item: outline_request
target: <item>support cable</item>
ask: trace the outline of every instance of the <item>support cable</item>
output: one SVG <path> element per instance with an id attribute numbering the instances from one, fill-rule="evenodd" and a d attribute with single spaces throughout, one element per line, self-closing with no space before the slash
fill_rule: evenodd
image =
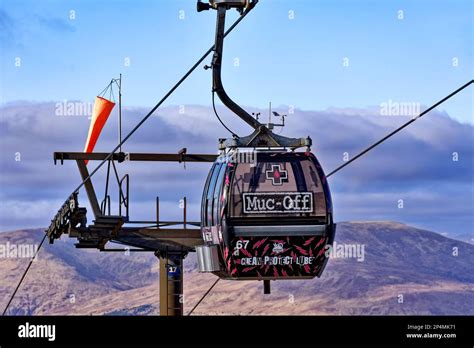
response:
<path id="1" fill-rule="evenodd" d="M 347 162 L 330 172 L 326 177 L 328 177 L 334 174 L 371 150 L 412 123 L 438 106 L 446 101 L 466 88 L 474 82 L 474 80 L 471 80 L 444 98 L 437 102 L 414 118 L 404 124 L 364 150 Z M 9 301 L 3 312 L 2 316 L 5 315 L 13 299 L 26 276 L 30 268 L 46 238 L 47 235 L 45 234 L 36 252 L 25 271 Z M 218 278 L 211 286 L 196 304 L 188 314 L 189 317 L 199 305 L 215 286 L 221 278 Z M 100 166 L 100 164 L 83 183 L 84 184 Z M 134 132 L 132 131 L 124 140 L 123 142 Z M 115 151 L 117 148 L 108 155 L 111 156 Z M 108 158 L 101 163 L 102 165 Z"/>
<path id="2" fill-rule="evenodd" d="M 215 286 L 218 282 L 219 282 L 220 278 L 217 278 L 217 279 L 206 292 L 195 305 L 190 311 L 187 315 L 190 316 L 199 305 L 210 292 Z"/>
<path id="3" fill-rule="evenodd" d="M 233 137 L 235 137 L 239 138 L 239 136 L 226 126 L 224 122 L 222 121 L 217 112 L 215 105 L 215 93 L 216 92 L 212 91 L 212 102 L 213 108 L 215 115 L 223 127 L 232 134 Z"/>
<path id="4" fill-rule="evenodd" d="M 348 161 L 338 167 L 325 176 L 328 177 L 334 174 L 343 168 L 362 156 L 374 148 L 406 127 L 441 104 L 443 103 L 461 91 L 466 88 L 471 84 L 474 83 L 474 80 L 471 80 L 447 96 L 440 100 L 424 111 L 417 116 L 413 118 L 378 141 L 365 149 Z"/>
<path id="5" fill-rule="evenodd" d="M 165 95 L 149 112 L 126 136 L 99 164 L 81 183 L 72 193 L 73 194 L 77 192 L 104 164 L 112 158 L 115 153 L 143 124 L 162 104 L 186 79 L 206 58 L 214 49 L 216 45 L 213 45 L 188 71 Z M 28 272 L 46 238 L 47 234 L 45 234 L 36 252 L 22 276 L 15 290 L 9 300 L 3 312 L 2 316 L 5 315 L 11 303 Z M 246 16 L 251 11 L 253 7 L 249 7 L 229 28 L 224 34 L 224 37 L 228 35 Z M 108 88 L 112 86 L 113 80 L 112 80 L 101 93 L 105 93 Z"/>
<path id="6" fill-rule="evenodd" d="M 214 49 L 216 45 L 213 45 L 183 76 L 165 95 L 148 113 L 125 137 L 99 164 L 79 185 L 71 194 L 73 194 L 79 190 L 108 160 L 112 158 L 116 151 L 138 130 L 143 124 L 162 104 L 186 79 L 206 58 Z M 252 9 L 254 7 L 249 7 L 229 28 L 224 34 L 224 38 L 243 20 Z"/>
<path id="7" fill-rule="evenodd" d="M 334 174 L 354 161 L 362 156 L 369 151 L 374 148 L 412 123 L 435 108 L 449 99 L 467 87 L 474 82 L 473 79 L 459 88 L 424 111 L 406 123 L 390 133 L 372 145 L 368 147 L 353 158 L 349 161 L 338 167 L 325 176 L 328 177 Z M 204 294 L 188 314 L 189 317 L 193 312 L 216 285 L 220 279 L 219 277 Z"/>
<path id="8" fill-rule="evenodd" d="M 466 88 L 474 82 L 474 80 L 471 80 L 457 89 L 421 113 L 416 117 L 407 122 L 378 141 L 365 149 L 349 161 L 338 167 L 329 173 L 326 177 L 328 177 L 334 174 L 371 150 L 412 123 L 438 106 L 446 101 Z M 36 252 L 25 271 L 9 301 L 3 312 L 2 316 L 5 315 L 13 299 L 26 276 L 30 268 L 46 238 L 47 235 L 45 234 Z M 211 286 L 191 310 L 188 314 L 189 317 L 199 305 L 215 286 L 221 278 L 218 278 Z M 132 131 L 124 140 L 123 142 L 134 132 Z M 117 148 L 109 154 L 110 157 Z M 93 173 L 86 179 L 83 183 L 91 177 Z M 99 165 L 94 172 L 101 166 Z M 103 164 L 108 158 L 101 163 Z"/>
<path id="9" fill-rule="evenodd" d="M 30 268 L 41 248 L 47 236 L 47 234 L 45 234 L 38 247 L 34 255 L 30 261 L 21 278 L 15 289 L 8 302 L 3 312 L 2 316 L 6 316 L 5 315 L 10 305 L 16 294 L 27 274 Z"/>

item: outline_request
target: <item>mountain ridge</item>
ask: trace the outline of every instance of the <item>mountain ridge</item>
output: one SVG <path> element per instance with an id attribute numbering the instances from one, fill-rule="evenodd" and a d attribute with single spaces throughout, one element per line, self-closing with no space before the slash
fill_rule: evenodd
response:
<path id="1" fill-rule="evenodd" d="M 337 227 L 336 240 L 337 245 L 364 245 L 364 259 L 358 261 L 356 257 L 331 258 L 322 277 L 306 281 L 285 280 L 272 283 L 272 295 L 263 295 L 261 282 L 221 280 L 193 314 L 199 315 L 231 314 L 242 315 L 294 315 L 298 314 L 319 315 L 339 315 L 343 314 L 376 315 L 382 314 L 397 315 L 459 315 L 474 315 L 474 245 L 451 239 L 436 233 L 411 227 L 397 222 L 340 222 Z M 69 315 L 157 315 L 159 311 L 159 263 L 151 253 L 101 253 L 95 250 L 75 250 L 72 240 L 65 236 L 53 245 L 44 245 L 10 308 L 9 315 L 31 314 L 36 315 L 65 314 Z M 215 275 L 198 273 L 195 255 L 191 253 L 185 260 L 184 302 L 185 312 L 190 309 L 214 281 Z M 2 258 L 0 268 L 3 277 L 0 288 L 0 306 L 5 306 L 8 298 L 27 264 L 29 259 Z M 43 231 L 35 229 L 0 233 L 0 244 L 39 243 Z"/>

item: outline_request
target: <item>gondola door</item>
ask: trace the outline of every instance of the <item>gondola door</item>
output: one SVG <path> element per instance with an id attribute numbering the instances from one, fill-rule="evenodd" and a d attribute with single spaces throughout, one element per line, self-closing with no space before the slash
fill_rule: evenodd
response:
<path id="1" fill-rule="evenodd" d="M 223 201 L 222 197 L 225 186 L 225 182 L 227 167 L 227 163 L 221 163 L 217 162 L 213 166 L 208 177 L 204 191 L 202 200 L 201 221 L 201 227 L 204 241 L 206 245 L 219 244 L 222 239 L 222 233 L 221 228 Z"/>

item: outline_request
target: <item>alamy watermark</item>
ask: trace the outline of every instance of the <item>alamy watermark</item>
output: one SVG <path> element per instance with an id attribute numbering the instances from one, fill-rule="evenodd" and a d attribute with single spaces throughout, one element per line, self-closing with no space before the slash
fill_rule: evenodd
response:
<path id="1" fill-rule="evenodd" d="M 83 116 L 90 117 L 92 116 L 93 108 L 94 104 L 90 102 L 73 101 L 64 100 L 55 104 L 55 116 Z"/>
<path id="2" fill-rule="evenodd" d="M 13 244 L 9 242 L 5 243 L 0 245 L 0 258 L 33 258 L 38 250 L 38 244 Z"/>
<path id="3" fill-rule="evenodd" d="M 332 258 L 355 258 L 359 262 L 363 262 L 365 259 L 365 244 L 340 244 L 334 241 L 333 245 L 326 245 L 325 250 L 326 248 L 325 256 Z"/>
<path id="4" fill-rule="evenodd" d="M 27 321 L 24 325 L 19 325 L 18 330 L 18 338 L 45 338 L 49 341 L 55 341 L 56 334 L 56 326 L 53 324 L 48 325 L 46 324 L 42 325 L 36 324 L 31 324 Z"/>
<path id="5" fill-rule="evenodd" d="M 252 165 L 250 166 L 255 166 L 257 163 L 257 151 L 248 151 L 236 150 L 224 156 L 220 157 L 216 160 L 220 163 L 225 163 L 240 164 L 247 163 Z"/>
<path id="6" fill-rule="evenodd" d="M 407 116 L 414 117 L 418 116 L 421 112 L 421 106 L 419 102 L 397 102 L 390 99 L 386 102 L 382 102 L 380 105 L 380 115 L 385 116 Z"/>

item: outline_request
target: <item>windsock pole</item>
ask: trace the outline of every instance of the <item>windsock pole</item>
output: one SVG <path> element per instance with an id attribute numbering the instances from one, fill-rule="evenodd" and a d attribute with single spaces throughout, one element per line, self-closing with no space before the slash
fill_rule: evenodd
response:
<path id="1" fill-rule="evenodd" d="M 122 152 L 122 118 L 121 111 L 122 113 L 121 95 L 122 97 L 121 91 L 122 79 L 122 75 L 120 72 L 119 81 L 119 113 L 118 111 L 119 119 L 119 123 L 118 121 L 119 127 L 119 152 Z"/>

